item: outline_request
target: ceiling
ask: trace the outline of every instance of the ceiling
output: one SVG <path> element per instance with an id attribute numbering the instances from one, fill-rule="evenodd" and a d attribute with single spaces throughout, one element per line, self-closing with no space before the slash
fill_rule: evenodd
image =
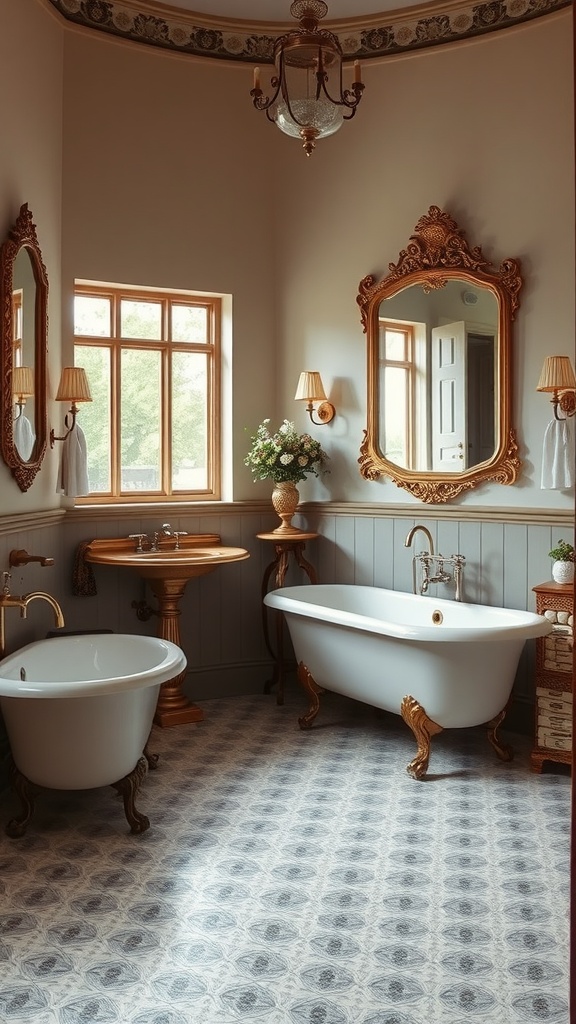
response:
<path id="1" fill-rule="evenodd" d="M 105 32 L 127 41 L 156 47 L 183 55 L 255 64 L 273 63 L 274 41 L 278 36 L 297 27 L 297 21 L 290 14 L 291 0 L 173 0 L 170 4 L 157 0 L 48 0 L 64 19 L 82 27 Z M 327 0 L 328 14 L 319 26 L 330 28 L 339 40 L 345 61 L 380 59 L 441 44 L 457 42 L 547 15 L 570 5 L 571 0 L 431 0 L 419 3 L 415 0 Z"/>
<path id="2" fill-rule="evenodd" d="M 242 20 L 259 21 L 269 24 L 277 22 L 288 23 L 291 19 L 290 10 L 291 0 L 171 0 L 172 7 L 233 21 Z M 415 5 L 415 0 L 326 0 L 328 7 L 326 20 L 345 21 L 371 16 Z M 159 1 L 152 0 L 147 6 L 160 9 L 165 6 Z"/>

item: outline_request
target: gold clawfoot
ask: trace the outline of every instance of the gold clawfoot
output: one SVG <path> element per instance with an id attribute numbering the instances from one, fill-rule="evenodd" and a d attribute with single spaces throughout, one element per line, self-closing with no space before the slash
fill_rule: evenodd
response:
<path id="1" fill-rule="evenodd" d="M 150 827 L 150 822 L 147 816 L 140 813 L 136 810 L 134 802 L 142 780 L 146 773 L 147 767 L 146 757 L 142 756 L 132 771 L 119 781 L 111 785 L 123 797 L 124 811 L 132 833 L 137 834 L 142 833 Z"/>
<path id="2" fill-rule="evenodd" d="M 401 715 L 406 724 L 410 727 L 416 739 L 418 746 L 416 757 L 408 764 L 406 771 L 417 780 L 423 778 L 427 772 L 430 754 L 430 745 L 431 737 L 444 729 L 429 718 L 424 709 L 412 696 L 406 694 L 401 703 Z"/>
<path id="3" fill-rule="evenodd" d="M 319 696 L 325 691 L 316 684 L 310 672 L 303 662 L 299 662 L 297 673 L 297 678 L 308 694 L 310 698 L 310 705 L 307 713 L 302 716 L 298 719 L 298 723 L 301 729 L 306 729 L 311 728 L 313 722 L 319 710 L 320 704 Z"/>
<path id="4" fill-rule="evenodd" d="M 503 761 L 509 761 L 513 759 L 514 755 L 513 748 L 509 745 L 501 743 L 497 735 L 497 730 L 504 718 L 511 703 L 511 698 L 500 713 L 487 723 L 487 733 L 488 739 L 494 748 L 499 758 Z"/>

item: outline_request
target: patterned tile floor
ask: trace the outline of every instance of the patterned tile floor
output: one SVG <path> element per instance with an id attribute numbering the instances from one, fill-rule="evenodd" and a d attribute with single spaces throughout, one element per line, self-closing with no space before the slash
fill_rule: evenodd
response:
<path id="1" fill-rule="evenodd" d="M 326 695 L 315 729 L 302 733 L 295 724 L 303 699 L 292 693 L 282 708 L 270 696 L 208 700 L 202 724 L 154 731 L 152 748 L 160 753 L 159 768 L 146 776 L 136 805 L 153 826 L 141 836 L 130 836 L 119 796 L 110 788 L 74 793 L 43 792 L 26 835 L 18 840 L 2 836 L 0 855 L 0 1021 L 50 1024 L 426 1024 L 568 1022 L 568 923 L 569 777 L 560 771 L 537 775 L 529 771 L 527 738 L 511 737 L 517 755 L 511 764 L 499 763 L 482 730 L 453 731 L 434 738 L 428 779 L 417 782 L 404 773 L 416 746 L 403 721 L 334 695 Z M 2 827 L 17 807 L 12 796 L 0 803 Z"/>

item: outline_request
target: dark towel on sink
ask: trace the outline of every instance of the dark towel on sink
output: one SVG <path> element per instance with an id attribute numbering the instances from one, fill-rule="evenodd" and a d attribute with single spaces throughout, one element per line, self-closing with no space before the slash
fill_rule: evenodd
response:
<path id="1" fill-rule="evenodd" d="M 72 577 L 72 592 L 74 596 L 95 596 L 97 593 L 96 583 L 93 571 L 91 565 L 85 561 L 84 554 L 91 541 L 80 542 L 77 548 L 75 555 Z"/>

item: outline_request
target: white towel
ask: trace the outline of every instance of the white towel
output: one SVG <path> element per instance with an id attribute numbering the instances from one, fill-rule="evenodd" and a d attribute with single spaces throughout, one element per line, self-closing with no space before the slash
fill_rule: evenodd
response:
<path id="1" fill-rule="evenodd" d="M 35 441 L 35 434 L 31 424 L 27 417 L 23 413 L 15 418 L 13 425 L 13 434 L 14 444 L 21 459 L 26 462 L 30 459 Z"/>
<path id="2" fill-rule="evenodd" d="M 547 426 L 544 437 L 543 450 L 541 484 L 541 489 L 565 489 L 570 488 L 574 485 L 576 473 L 575 460 L 574 418 L 557 420 L 553 419 Z"/>
<path id="3" fill-rule="evenodd" d="M 89 490 L 89 485 L 87 469 L 87 455 L 85 434 L 77 422 L 67 435 L 63 443 L 57 490 L 70 497 L 88 494 Z"/>

